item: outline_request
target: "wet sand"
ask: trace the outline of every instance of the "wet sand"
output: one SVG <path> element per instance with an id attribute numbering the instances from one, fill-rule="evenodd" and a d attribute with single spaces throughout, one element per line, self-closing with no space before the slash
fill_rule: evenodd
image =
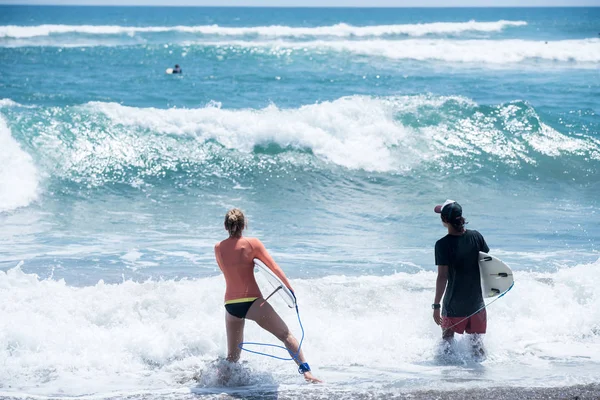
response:
<path id="1" fill-rule="evenodd" d="M 299 398 L 308 399 L 346 399 L 369 400 L 381 399 L 392 400 L 522 400 L 600 400 L 600 384 L 591 384 L 563 387 L 542 388 L 522 387 L 496 387 L 484 389 L 444 390 L 428 390 L 405 392 L 353 392 L 349 390 L 342 391 L 334 390 L 311 390 L 300 393 L 279 392 L 247 393 L 226 393 L 206 395 L 196 394 L 197 399 L 215 399 L 224 400 L 235 399 L 256 400 L 290 400 Z"/>
<path id="2" fill-rule="evenodd" d="M 173 393 L 165 394 L 150 393 L 134 395 L 110 396 L 104 399 L 109 400 L 115 400 L 119 399 L 136 400 L 146 399 L 151 400 L 231 400 L 235 399 L 254 400 L 289 400 L 301 398 L 306 399 L 315 399 L 340 400 L 344 399 L 371 400 L 381 399 L 392 400 L 541 400 L 600 400 L 600 384 L 591 384 L 562 387 L 541 388 L 527 387 L 495 387 L 483 389 L 448 390 L 425 390 L 406 392 L 367 391 L 353 392 L 349 387 L 345 390 L 334 389 L 324 386 L 299 392 L 283 391 L 277 391 L 247 390 L 231 388 L 223 388 L 222 392 L 216 388 L 210 389 L 199 389 L 193 393 Z M 0 396 L 0 400 L 37 400 L 41 397 L 29 397 L 25 396 L 11 397 Z M 73 399 L 73 397 L 67 397 L 53 396 L 52 399 Z"/>
<path id="3" fill-rule="evenodd" d="M 596 400 L 600 399 L 600 384 L 591 384 L 565 387 L 545 388 L 518 387 L 512 388 L 505 387 L 484 389 L 472 389 L 457 391 L 439 391 L 435 390 L 414 392 L 396 396 L 389 397 L 395 399 L 418 399 L 461 400 L 481 399 L 490 400 L 539 400 L 551 399 L 572 400 Z"/>

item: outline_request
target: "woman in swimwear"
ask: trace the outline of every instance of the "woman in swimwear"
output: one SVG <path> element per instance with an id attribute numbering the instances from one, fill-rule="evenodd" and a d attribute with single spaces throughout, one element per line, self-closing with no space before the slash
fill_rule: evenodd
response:
<path id="1" fill-rule="evenodd" d="M 236 362 L 240 359 L 241 350 L 238 346 L 243 340 L 245 319 L 253 320 L 261 327 L 281 340 L 295 360 L 299 367 L 298 371 L 303 374 L 306 381 L 316 383 L 322 382 L 313 376 L 307 363 L 296 339 L 292 334 L 285 323 L 268 303 L 264 301 L 254 276 L 254 258 L 260 259 L 293 293 L 292 288 L 284 273 L 271 257 L 262 243 L 256 238 L 247 238 L 242 236 L 242 232 L 246 226 L 245 217 L 242 211 L 238 209 L 231 209 L 225 216 L 224 226 L 230 237 L 215 245 L 215 254 L 217 262 L 226 279 L 225 307 L 226 311 L 226 325 L 228 350 L 227 361 Z"/>

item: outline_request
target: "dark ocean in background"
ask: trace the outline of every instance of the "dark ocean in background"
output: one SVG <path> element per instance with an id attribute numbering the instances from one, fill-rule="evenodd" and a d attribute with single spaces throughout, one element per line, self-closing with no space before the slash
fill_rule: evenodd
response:
<path id="1" fill-rule="evenodd" d="M 598 383 L 600 374 L 600 195 L 600 8 L 398 9 L 178 8 L 0 6 L 0 396 L 177 397 L 194 391 L 200 396 L 231 391 L 236 397 L 270 392 L 344 398 L 349 392 L 384 397 L 430 387 L 452 390 L 496 386 L 557 386 Z M 304 348 L 317 376 L 329 382 L 320 388 L 306 387 L 291 364 L 248 354 L 235 382 L 222 389 L 213 371 L 215 360 L 226 353 L 222 300 L 224 285 L 213 256 L 213 244 L 224 237 L 222 218 L 228 207 L 241 207 L 250 219 L 248 234 L 261 239 L 295 284 L 307 336 Z M 489 308 L 488 359 L 481 363 L 470 359 L 466 350 L 450 361 L 436 356 L 439 331 L 428 310 L 435 288 L 434 242 L 446 233 L 432 207 L 448 198 L 460 202 L 470 227 L 483 233 L 492 251 L 516 270 L 516 288 Z M 268 335 L 249 325 L 246 339 L 272 341 Z M 295 314 L 280 308 L 287 322 L 298 332 Z M 164 74 L 177 63 L 184 69 L 181 76 Z"/>

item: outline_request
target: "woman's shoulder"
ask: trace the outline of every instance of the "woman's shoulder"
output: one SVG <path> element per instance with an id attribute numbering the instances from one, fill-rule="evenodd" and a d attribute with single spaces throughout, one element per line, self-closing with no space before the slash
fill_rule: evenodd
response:
<path id="1" fill-rule="evenodd" d="M 217 249 L 221 247 L 225 243 L 230 239 L 228 238 L 229 239 L 225 239 L 220 241 L 216 243 L 215 242 L 214 248 Z"/>
<path id="2" fill-rule="evenodd" d="M 258 245 L 262 245 L 262 243 L 258 238 L 252 237 L 245 237 L 244 235 L 243 239 L 244 239 L 253 246 Z"/>
<path id="3" fill-rule="evenodd" d="M 243 236 L 236 240 L 238 240 L 248 243 L 249 246 L 253 249 L 259 249 L 264 248 L 264 246 L 260 240 L 257 238 Z M 216 243 L 214 247 L 216 251 L 217 250 L 223 245 L 230 240 L 232 240 L 233 239 L 229 238 Z"/>

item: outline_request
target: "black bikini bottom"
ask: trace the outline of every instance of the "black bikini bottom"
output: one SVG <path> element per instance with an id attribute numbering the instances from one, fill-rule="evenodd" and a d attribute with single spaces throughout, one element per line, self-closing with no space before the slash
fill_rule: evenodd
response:
<path id="1" fill-rule="evenodd" d="M 230 314 L 236 317 L 244 319 L 249 310 L 252 305 L 257 299 L 255 300 L 237 303 L 225 304 L 226 311 Z"/>

